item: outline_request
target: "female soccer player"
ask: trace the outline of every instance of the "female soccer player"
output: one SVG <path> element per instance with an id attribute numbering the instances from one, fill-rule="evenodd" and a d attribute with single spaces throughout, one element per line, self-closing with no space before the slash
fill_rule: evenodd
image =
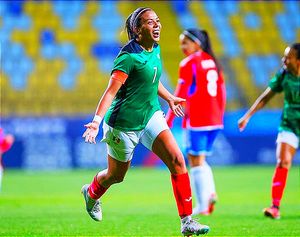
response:
<path id="1" fill-rule="evenodd" d="M 204 234 L 209 231 L 209 227 L 200 224 L 191 218 L 192 210 L 192 201 L 190 183 L 183 156 L 173 136 L 169 130 L 158 101 L 158 95 L 167 101 L 171 109 L 178 116 L 184 116 L 180 103 L 184 100 L 169 93 L 159 81 L 162 69 L 159 45 L 156 43 L 160 40 L 161 23 L 155 12 L 149 8 L 138 8 L 126 19 L 126 25 L 129 41 L 121 50 L 114 62 L 109 84 L 98 104 L 93 121 L 85 125 L 86 129 L 83 135 L 86 142 L 94 143 L 99 130 L 99 126 L 104 116 L 103 130 L 104 134 L 102 141 L 107 142 L 108 158 L 108 168 L 97 174 L 90 185 L 84 185 L 82 189 L 86 204 L 86 209 L 91 218 L 99 222 L 102 218 L 102 214 L 99 199 L 112 184 L 122 182 L 130 164 L 136 145 L 140 142 L 160 157 L 170 170 L 173 189 L 179 214 L 181 218 L 181 231 L 183 235 Z"/>
<path id="2" fill-rule="evenodd" d="M 299 145 L 300 129 L 300 43 L 295 43 L 285 49 L 283 59 L 282 57 L 283 67 L 270 81 L 269 85 L 265 91 L 258 97 L 254 103 L 241 119 L 238 122 L 239 130 L 243 131 L 253 114 L 260 109 L 264 107 L 267 102 L 277 93 L 284 92 L 284 106 L 277 138 L 277 146 L 276 153 L 277 163 L 272 181 L 272 206 L 264 209 L 264 215 L 276 219 L 280 219 L 280 214 L 279 209 L 287 178 L 289 168 L 291 167 L 293 158 Z"/>
<path id="3" fill-rule="evenodd" d="M 183 128 L 187 127 L 187 150 L 192 182 L 197 202 L 196 206 L 193 210 L 193 214 L 199 214 L 208 215 L 212 213 L 216 199 L 216 191 L 212 172 L 211 168 L 204 159 L 211 154 L 213 143 L 218 133 L 223 127 L 223 118 L 226 100 L 225 85 L 219 63 L 213 53 L 208 34 L 206 31 L 197 29 L 186 29 L 180 36 L 180 45 L 183 52 L 186 56 L 180 63 L 178 84 L 174 95 L 186 99 L 185 113 L 185 117 L 183 121 Z M 167 122 L 169 126 L 173 126 L 174 114 L 170 109 L 167 115 Z"/>

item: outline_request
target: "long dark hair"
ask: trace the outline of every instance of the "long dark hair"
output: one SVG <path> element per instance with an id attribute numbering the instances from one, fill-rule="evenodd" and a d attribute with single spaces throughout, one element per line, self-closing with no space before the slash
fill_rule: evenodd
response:
<path id="1" fill-rule="evenodd" d="M 296 50 L 297 52 L 296 56 L 298 60 L 299 58 L 300 60 L 300 43 L 295 43 L 290 46 L 290 47 Z"/>
<path id="2" fill-rule="evenodd" d="M 183 31 L 183 34 L 191 40 L 198 44 L 199 44 L 203 51 L 207 53 L 211 56 L 212 56 L 216 64 L 216 66 L 219 71 L 222 70 L 222 67 L 215 55 L 212 49 L 210 39 L 208 34 L 207 31 L 198 29 L 196 28 L 191 28 Z"/>
<path id="3" fill-rule="evenodd" d="M 138 8 L 128 16 L 127 20 L 126 18 L 125 28 L 127 32 L 128 38 L 129 40 L 138 38 L 137 37 L 137 35 L 134 31 L 134 29 L 141 26 L 141 16 L 144 12 L 149 11 L 153 10 L 152 9 L 147 7 L 142 7 Z"/>

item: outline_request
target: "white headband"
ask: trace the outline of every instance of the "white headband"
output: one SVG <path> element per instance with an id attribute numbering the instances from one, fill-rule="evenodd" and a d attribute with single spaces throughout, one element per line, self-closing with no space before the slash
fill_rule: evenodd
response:
<path id="1" fill-rule="evenodd" d="M 131 25 L 132 29 L 132 31 L 135 26 L 138 19 L 140 15 L 146 11 L 151 10 L 151 8 L 146 8 L 142 10 L 141 10 L 135 17 Z"/>
<path id="2" fill-rule="evenodd" d="M 200 46 L 202 45 L 199 39 L 195 36 L 189 32 L 185 30 L 184 29 L 183 34 L 187 36 L 195 42 Z"/>

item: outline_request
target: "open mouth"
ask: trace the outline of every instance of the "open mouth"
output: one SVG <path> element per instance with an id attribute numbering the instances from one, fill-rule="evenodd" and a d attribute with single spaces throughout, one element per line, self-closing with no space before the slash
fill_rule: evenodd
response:
<path id="1" fill-rule="evenodd" d="M 156 30 L 154 32 L 153 30 L 153 34 L 154 38 L 159 38 L 160 36 L 160 31 Z"/>

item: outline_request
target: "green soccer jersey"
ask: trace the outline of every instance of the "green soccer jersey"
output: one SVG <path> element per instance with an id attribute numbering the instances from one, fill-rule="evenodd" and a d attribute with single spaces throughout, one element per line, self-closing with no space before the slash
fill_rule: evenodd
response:
<path id="1" fill-rule="evenodd" d="M 155 112 L 161 109 L 158 98 L 158 91 L 159 79 L 161 75 L 162 68 L 160 56 L 160 48 L 158 44 L 155 44 L 151 52 L 142 49 L 142 48 L 135 40 L 131 40 L 128 44 L 123 47 L 114 62 L 114 66 L 112 71 L 119 70 L 124 72 L 129 76 L 118 92 L 105 116 L 105 122 L 110 126 L 123 131 L 133 131 L 142 130 Z"/>
<path id="2" fill-rule="evenodd" d="M 296 134 L 300 139 L 300 77 L 295 76 L 287 71 L 282 69 L 273 77 L 269 83 L 269 87 L 275 92 L 284 92 L 284 106 L 279 131 L 290 131 Z"/>

